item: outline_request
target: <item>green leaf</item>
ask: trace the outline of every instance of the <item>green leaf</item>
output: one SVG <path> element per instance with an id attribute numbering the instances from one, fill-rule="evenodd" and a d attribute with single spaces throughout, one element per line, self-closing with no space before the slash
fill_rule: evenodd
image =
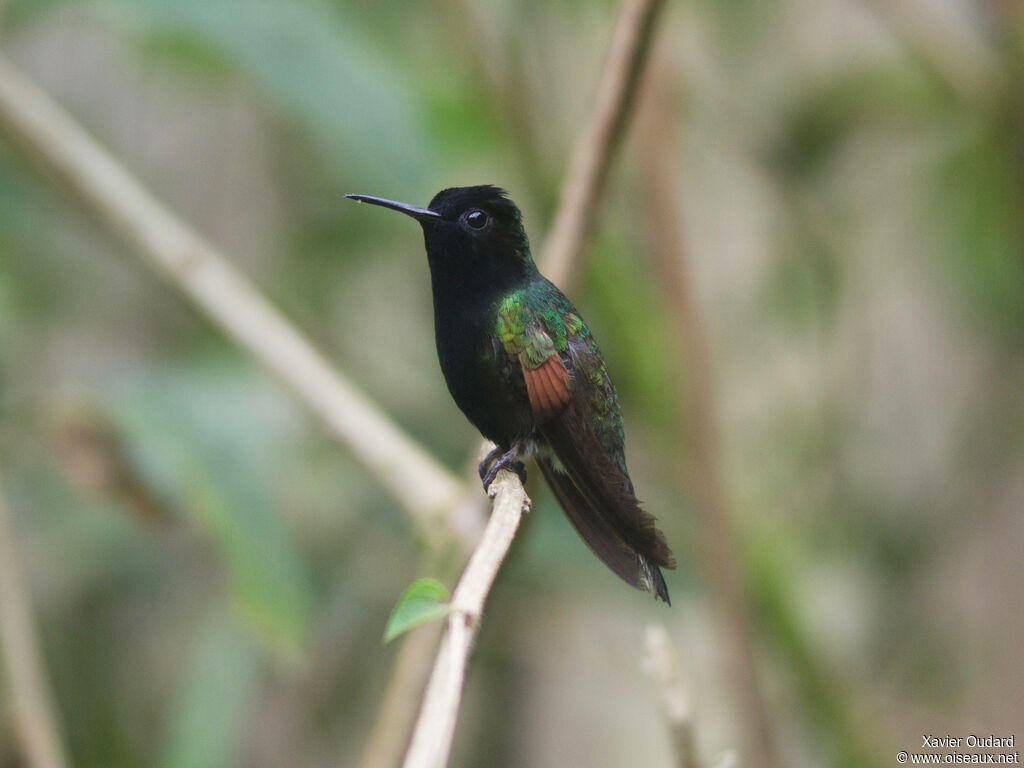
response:
<path id="1" fill-rule="evenodd" d="M 396 604 L 388 620 L 383 640 L 387 644 L 397 637 L 422 624 L 444 617 L 450 611 L 449 593 L 445 586 L 436 580 L 424 577 L 412 583 L 403 593 Z"/>

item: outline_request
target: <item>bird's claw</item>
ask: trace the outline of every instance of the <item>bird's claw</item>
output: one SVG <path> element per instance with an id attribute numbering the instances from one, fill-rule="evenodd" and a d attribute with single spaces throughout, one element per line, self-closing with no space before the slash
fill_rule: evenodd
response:
<path id="1" fill-rule="evenodd" d="M 527 478 L 527 474 L 524 464 L 520 461 L 513 460 L 503 464 L 500 461 L 495 463 L 482 479 L 483 487 L 492 499 L 496 493 L 491 491 L 491 486 L 498 472 L 503 469 L 509 470 L 515 473 L 519 478 L 521 482 L 525 485 Z"/>
<path id="2" fill-rule="evenodd" d="M 490 466 L 503 455 L 504 451 L 500 448 L 496 447 L 489 452 L 486 457 L 479 462 L 478 467 L 478 474 L 482 481 L 486 478 Z M 489 483 L 484 482 L 485 489 Z"/>
<path id="3" fill-rule="evenodd" d="M 484 489 L 493 498 L 490 487 L 499 471 L 505 469 L 515 472 L 524 485 L 527 478 L 525 466 L 518 459 L 519 452 L 515 447 L 505 453 L 499 448 L 492 450 L 484 460 L 480 462 L 478 469 Z"/>

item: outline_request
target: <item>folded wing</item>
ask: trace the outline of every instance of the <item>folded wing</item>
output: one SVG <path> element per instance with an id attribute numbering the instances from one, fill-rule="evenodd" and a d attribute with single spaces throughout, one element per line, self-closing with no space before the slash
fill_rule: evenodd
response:
<path id="1" fill-rule="evenodd" d="M 595 346 L 581 344 L 560 353 L 540 323 L 524 328 L 531 335 L 517 354 L 531 407 L 541 434 L 555 456 L 539 460 L 541 471 L 573 527 L 596 556 L 623 580 L 637 588 L 649 591 L 668 604 L 668 591 L 659 567 L 675 568 L 675 561 L 654 517 L 640 506 L 623 462 L 621 441 L 613 436 L 622 432 L 617 409 L 601 408 L 601 403 L 615 396 Z M 589 367 L 597 366 L 599 376 L 587 375 Z"/>

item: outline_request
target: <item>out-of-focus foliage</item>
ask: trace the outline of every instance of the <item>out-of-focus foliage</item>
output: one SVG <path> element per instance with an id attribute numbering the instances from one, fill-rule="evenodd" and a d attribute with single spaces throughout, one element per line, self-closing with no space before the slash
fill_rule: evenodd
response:
<path id="1" fill-rule="evenodd" d="M 251 638 L 241 631 L 230 615 L 218 610 L 212 613 L 206 626 L 201 629 L 191 664 L 191 673 L 174 703 L 165 763 L 168 768 L 200 768 L 204 766 L 237 764 L 240 757 L 245 713 L 257 679 L 258 665 Z"/>
<path id="2" fill-rule="evenodd" d="M 883 766 L 926 733 L 1010 733 L 1023 722 L 1020 589 L 1024 588 L 1024 358 L 1024 110 L 1021 106 L 1024 24 L 1013 3 L 921 2 L 899 17 L 880 2 L 801 0 L 670 3 L 661 34 L 678 89 L 675 170 L 689 266 L 709 340 L 726 490 L 741 545 L 782 766 Z M 356 766 L 400 646 L 379 643 L 399 594 L 418 576 L 451 577 L 427 557 L 398 505 L 292 399 L 0 138 L 0 469 L 74 766 Z M 0 47 L 165 201 L 213 241 L 403 427 L 456 472 L 468 471 L 476 441 L 444 390 L 433 347 L 428 274 L 417 225 L 341 199 L 353 191 L 424 203 L 443 186 L 497 182 L 514 196 L 538 251 L 569 153 L 592 94 L 617 6 L 609 2 L 355 3 L 342 0 L 7 0 Z M 623 400 L 632 477 L 680 557 L 668 611 L 623 586 L 584 548 L 542 488 L 491 598 L 469 681 L 452 765 L 667 765 L 669 746 L 652 688 L 639 672 L 644 622 L 665 621 L 685 656 L 701 749 L 708 754 L 742 744 L 689 479 L 677 464 L 690 434 L 679 421 L 668 299 L 651 266 L 650 202 L 640 157 L 626 142 L 576 301 L 600 342 Z M 19 766 L 14 731 L 0 693 L 0 768 Z"/>
<path id="3" fill-rule="evenodd" d="M 212 3 L 201 0 L 133 0 L 109 4 L 110 20 L 117 26 L 123 21 L 130 34 L 139 35 L 152 52 L 175 52 L 173 62 L 194 60 L 198 50 L 222 61 L 254 83 L 280 115 L 296 120 L 315 141 L 314 150 L 338 183 L 371 178 L 382 167 L 392 168 L 395 182 L 406 185 L 422 184 L 430 170 L 431 149 L 417 125 L 418 98 L 411 83 L 404 81 L 394 62 L 357 32 L 342 10 L 319 2 L 281 3 L 270 0 L 222 0 Z"/>

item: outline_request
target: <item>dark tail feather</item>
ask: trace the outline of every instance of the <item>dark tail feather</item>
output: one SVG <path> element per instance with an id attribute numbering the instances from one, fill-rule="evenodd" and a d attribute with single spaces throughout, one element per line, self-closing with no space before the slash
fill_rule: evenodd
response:
<path id="1" fill-rule="evenodd" d="M 540 459 L 538 464 L 548 484 L 571 524 L 593 553 L 618 576 L 633 587 L 652 592 L 666 603 L 670 604 L 667 588 L 659 568 L 624 544 L 612 528 L 608 526 L 600 516 L 594 514 L 591 507 L 567 475 L 555 469 L 548 459 Z"/>
<path id="2" fill-rule="evenodd" d="M 597 438 L 580 424 L 572 408 L 543 425 L 542 432 L 567 472 L 561 473 L 547 460 L 540 462 L 542 471 L 571 523 L 593 552 L 627 583 L 649 591 L 668 603 L 667 589 L 659 567 L 675 568 L 675 560 L 653 516 L 642 509 L 634 494 L 628 477 L 607 455 Z"/>
<path id="3" fill-rule="evenodd" d="M 650 578 L 651 590 L 655 595 L 656 598 L 659 598 L 668 605 L 671 605 L 667 588 L 663 575 L 660 569 L 657 565 L 653 565 L 645 561 L 642 561 Z"/>
<path id="4" fill-rule="evenodd" d="M 625 544 L 655 564 L 671 569 L 676 567 L 675 559 L 656 523 L 654 516 L 642 509 L 634 493 L 629 477 L 607 454 L 597 437 L 583 424 L 573 408 L 569 408 L 559 416 L 545 423 L 540 429 L 579 492 L 591 508 L 618 536 Z"/>

